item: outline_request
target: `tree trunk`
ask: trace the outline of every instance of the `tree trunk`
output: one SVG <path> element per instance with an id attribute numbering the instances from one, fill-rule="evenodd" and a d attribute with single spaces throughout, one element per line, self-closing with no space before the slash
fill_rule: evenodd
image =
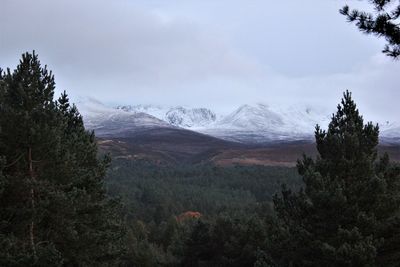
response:
<path id="1" fill-rule="evenodd" d="M 31 246 L 35 260 L 37 257 L 36 248 L 34 234 L 35 227 L 34 223 L 35 203 L 35 193 L 33 185 L 31 188 L 31 199 L 32 215 L 30 229 L 30 240 Z M 29 175 L 32 181 L 35 182 L 34 170 L 33 169 L 32 150 L 30 146 L 28 150 L 29 171 Z"/>

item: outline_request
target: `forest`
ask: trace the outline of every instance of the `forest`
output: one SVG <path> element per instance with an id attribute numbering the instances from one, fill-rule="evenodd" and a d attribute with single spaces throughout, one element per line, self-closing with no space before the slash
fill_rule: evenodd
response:
<path id="1" fill-rule="evenodd" d="M 132 235 L 131 252 L 131 260 L 138 266 L 200 266 L 204 265 L 221 266 L 252 266 L 257 258 L 257 251 L 262 248 L 266 233 L 266 219 L 273 214 L 273 196 L 280 190 L 283 182 L 295 190 L 303 183 L 294 168 L 253 166 L 218 167 L 211 165 L 203 165 L 161 166 L 147 161 L 137 162 L 119 160 L 113 162 L 106 179 L 107 190 L 111 196 L 119 197 L 123 204 Z M 197 234 L 207 235 L 200 238 L 192 236 Z M 219 240 L 222 234 L 224 240 Z"/>

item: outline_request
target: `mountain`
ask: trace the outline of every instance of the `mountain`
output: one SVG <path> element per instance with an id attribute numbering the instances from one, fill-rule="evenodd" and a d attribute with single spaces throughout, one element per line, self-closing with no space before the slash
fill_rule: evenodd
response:
<path id="1" fill-rule="evenodd" d="M 313 137 L 314 128 L 317 123 L 327 124 L 329 117 L 321 114 L 325 113 L 307 106 L 292 106 L 288 108 L 284 108 L 277 106 L 271 106 L 264 104 L 257 104 L 255 105 L 244 105 L 240 107 L 220 120 L 206 128 L 198 129 L 201 132 L 209 134 L 224 139 L 247 143 L 261 143 L 275 141 L 280 141 L 311 140 Z"/>
<path id="2" fill-rule="evenodd" d="M 128 112 L 122 109 L 117 109 L 108 107 L 101 103 L 92 99 L 88 99 L 90 100 L 78 103 L 79 110 L 83 116 L 86 129 L 87 128 L 95 131 L 98 137 L 127 137 L 138 134 L 136 133 L 147 131 L 153 129 L 166 128 L 168 129 L 176 127 L 168 123 L 155 117 L 143 112 Z"/>
<path id="3" fill-rule="evenodd" d="M 211 110 L 204 108 L 197 108 L 189 109 L 181 107 L 177 107 L 169 110 L 166 114 L 166 121 L 173 125 L 188 128 L 204 127 L 210 125 L 216 121 L 216 115 Z"/>
<path id="4" fill-rule="evenodd" d="M 400 144 L 400 126 L 398 126 L 395 124 L 390 127 L 385 127 L 384 125 L 381 129 L 381 139 L 384 143 L 395 144 Z"/>
<path id="5" fill-rule="evenodd" d="M 101 149 L 112 153 L 115 158 L 136 159 L 145 159 L 157 162 L 164 162 L 177 164 L 188 163 L 197 163 L 209 160 L 223 151 L 227 151 L 235 149 L 240 149 L 245 147 L 245 145 L 216 138 L 211 136 L 180 128 L 153 128 L 132 133 L 122 136 L 104 136 L 100 138 L 99 143 Z"/>
<path id="6" fill-rule="evenodd" d="M 177 164 L 186 162 L 200 162 L 208 159 L 223 150 L 236 149 L 243 146 L 240 144 L 216 138 L 208 135 L 182 128 L 143 112 L 144 111 L 151 113 L 160 117 L 169 116 L 176 119 L 177 125 L 187 122 L 194 122 L 201 123 L 205 121 L 209 118 L 213 121 L 213 115 L 204 109 L 191 109 L 171 108 L 166 110 L 156 106 L 120 106 L 116 108 L 110 108 L 95 100 L 90 99 L 77 104 L 83 116 L 86 128 L 95 131 L 96 135 L 99 139 L 99 145 L 101 150 L 112 153 L 114 158 L 135 159 L 149 159 L 156 162 L 165 162 Z"/>
<path id="7" fill-rule="evenodd" d="M 326 128 L 330 120 L 329 113 L 324 108 L 307 105 L 294 105 L 287 107 L 276 105 L 257 104 L 253 105 L 244 104 L 229 114 L 218 114 L 207 108 L 192 108 L 179 106 L 175 107 L 166 107 L 154 105 L 130 105 L 113 107 L 108 107 L 94 100 L 80 102 L 79 108 L 84 116 L 86 126 L 90 129 L 94 129 L 99 136 L 129 136 L 144 129 L 164 128 L 184 129 L 193 131 L 229 141 L 251 144 L 262 144 L 285 141 L 289 142 L 296 141 L 313 141 L 315 125 L 319 124 L 322 128 Z M 381 141 L 385 143 L 400 143 L 400 126 L 394 122 L 380 123 L 381 135 Z"/>
<path id="8" fill-rule="evenodd" d="M 325 113 L 307 106 L 293 106 L 285 109 L 278 106 L 274 107 L 263 104 L 258 104 L 254 105 L 243 105 L 231 113 L 226 115 L 217 114 L 209 109 L 204 108 L 170 107 L 166 107 L 151 105 L 117 106 L 115 109 L 129 113 L 144 113 L 149 114 L 174 126 L 192 130 L 219 138 L 232 141 L 246 143 L 261 143 L 279 140 L 285 140 L 289 141 L 298 140 L 310 140 L 313 134 L 314 128 L 317 123 L 324 123 L 329 121 L 329 117 L 321 115 Z"/>
<path id="9" fill-rule="evenodd" d="M 207 109 L 199 108 L 173 107 L 166 107 L 147 105 L 109 107 L 93 99 L 78 102 L 78 107 L 83 116 L 86 128 L 94 130 L 99 140 L 100 150 L 112 153 L 114 159 L 146 159 L 155 162 L 163 162 L 177 164 L 185 163 L 210 162 L 220 165 L 230 165 L 234 164 L 249 165 L 269 165 L 294 166 L 297 159 L 305 152 L 310 155 L 315 155 L 315 145 L 313 141 L 314 126 L 318 123 L 325 129 L 330 119 L 324 111 L 315 107 L 298 105 L 287 108 L 262 104 L 250 105 L 243 105 L 227 115 L 217 114 Z M 400 128 L 396 123 L 386 122 L 381 125 L 382 143 L 379 148 L 380 152 L 387 151 L 393 159 L 400 160 Z"/>
<path id="10" fill-rule="evenodd" d="M 203 127 L 211 124 L 215 122 L 217 117 L 215 113 L 208 109 L 204 108 L 189 108 L 180 106 L 174 107 L 165 107 L 154 105 L 136 105 L 132 106 L 129 105 L 125 106 L 117 106 L 116 109 L 121 110 L 127 112 L 135 113 L 139 113 L 143 112 L 165 121 L 172 125 L 184 128 L 192 128 Z"/>

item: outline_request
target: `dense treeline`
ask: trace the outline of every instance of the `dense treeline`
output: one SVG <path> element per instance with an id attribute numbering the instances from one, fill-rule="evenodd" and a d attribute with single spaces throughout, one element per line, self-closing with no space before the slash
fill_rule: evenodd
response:
<path id="1" fill-rule="evenodd" d="M 178 166 L 153 164 L 145 161 L 115 160 L 108 172 L 107 185 L 108 192 L 112 195 L 121 197 L 126 206 L 129 217 L 133 219 L 138 219 L 148 222 L 154 221 L 156 224 L 166 220 L 172 215 L 177 215 L 186 211 L 197 211 L 207 216 L 214 216 L 223 212 L 229 212 L 233 213 L 243 211 L 250 214 L 262 205 L 264 210 L 271 206 L 273 195 L 279 191 L 283 183 L 287 184 L 294 188 L 301 183 L 300 177 L 294 168 L 253 166 L 219 167 L 211 165 L 186 165 Z"/>
<path id="2" fill-rule="evenodd" d="M 268 215 L 272 215 L 272 201 L 274 194 L 280 191 L 282 182 L 294 189 L 300 188 L 301 179 L 294 168 L 253 166 L 219 167 L 211 165 L 187 165 L 177 166 L 152 164 L 146 161 L 115 160 L 108 173 L 107 184 L 108 192 L 114 196 L 120 196 L 124 204 L 132 237 L 130 260 L 139 266 L 253 266 L 257 259 L 257 254 L 265 245 Z M 200 212 L 201 218 L 179 217 L 188 211 Z"/>

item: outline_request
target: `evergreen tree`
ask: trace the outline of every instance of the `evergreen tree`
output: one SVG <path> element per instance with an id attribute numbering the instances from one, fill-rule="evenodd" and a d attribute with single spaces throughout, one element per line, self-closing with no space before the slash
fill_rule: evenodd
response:
<path id="1" fill-rule="evenodd" d="M 215 253 L 210 245 L 211 239 L 211 227 L 209 224 L 199 220 L 197 224 L 195 225 L 190 237 L 187 241 L 185 255 L 182 261 L 182 266 L 213 266 L 213 262 Z"/>
<path id="2" fill-rule="evenodd" d="M 370 1 L 374 8 L 376 14 L 357 10 L 350 10 L 349 6 L 344 6 L 340 11 L 340 13 L 346 16 L 349 22 L 354 22 L 359 29 L 361 31 L 367 34 L 373 34 L 379 37 L 383 37 L 386 39 L 387 43 L 382 52 L 389 56 L 396 58 L 400 55 L 400 27 L 398 22 L 400 15 L 400 5 L 398 1 L 388 0 L 372 0 Z"/>
<path id="3" fill-rule="evenodd" d="M 387 154 L 377 161 L 377 150 L 379 129 L 370 122 L 365 125 L 353 100 L 351 94 L 347 91 L 330 123 L 327 131 L 322 131 L 318 125 L 315 133 L 317 148 L 319 154 L 315 160 L 306 156 L 298 162 L 298 171 L 303 177 L 305 188 L 296 193 L 284 188 L 281 196 L 275 196 L 274 203 L 278 218 L 269 230 L 269 252 L 279 265 L 286 266 L 399 266 L 400 258 L 400 167 L 390 162 Z"/>
<path id="4" fill-rule="evenodd" d="M 118 204 L 107 198 L 103 186 L 103 178 L 109 161 L 108 157 L 98 160 L 97 155 L 97 148 L 94 134 L 85 130 L 81 116 L 74 105 L 70 106 L 68 98 L 65 91 L 57 102 L 53 100 L 55 85 L 54 77 L 47 67 L 42 67 L 36 54 L 25 53 L 22 57 L 20 63 L 12 73 L 9 69 L 1 76 L 0 105 L 1 110 L 0 125 L 0 154 L 5 158 L 0 197 L 1 208 L 0 215 L 0 232 L 5 241 L 1 244 L 0 265 L 77 265 L 81 266 L 92 265 L 105 265 L 115 263 L 121 251 L 122 222 L 118 219 Z"/>

